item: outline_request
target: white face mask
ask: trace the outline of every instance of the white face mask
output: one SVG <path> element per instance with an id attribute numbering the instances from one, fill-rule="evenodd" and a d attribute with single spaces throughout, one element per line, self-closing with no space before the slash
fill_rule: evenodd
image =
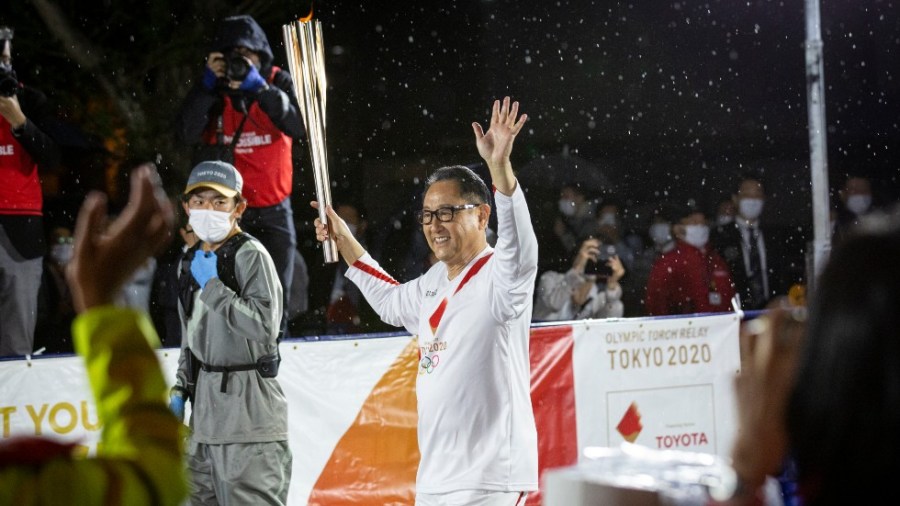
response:
<path id="1" fill-rule="evenodd" d="M 346 223 L 347 227 L 349 231 L 352 236 L 356 237 L 357 233 L 357 227 L 355 224 L 351 223 Z"/>
<path id="2" fill-rule="evenodd" d="M 749 198 L 744 198 L 739 200 L 739 212 L 741 216 L 749 220 L 754 220 L 759 217 L 763 209 L 764 201 L 763 199 Z"/>
<path id="3" fill-rule="evenodd" d="M 698 248 L 702 248 L 707 244 L 709 237 L 709 227 L 706 225 L 685 225 L 685 232 L 684 241 L 693 246 Z"/>
<path id="4" fill-rule="evenodd" d="M 615 213 L 603 213 L 600 218 L 599 223 L 600 225 L 613 226 L 617 226 L 617 219 Z"/>
<path id="5" fill-rule="evenodd" d="M 234 225 L 232 218 L 232 213 L 205 209 L 190 209 L 189 223 L 197 237 L 205 242 L 214 244 L 223 241 L 233 229 Z"/>
<path id="6" fill-rule="evenodd" d="M 654 243 L 659 246 L 664 244 L 672 240 L 670 223 L 655 223 L 650 226 L 649 234 Z"/>
<path id="7" fill-rule="evenodd" d="M 717 218 L 717 225 L 720 226 L 729 225 L 727 224 L 733 223 L 734 219 L 732 215 L 722 214 L 724 215 L 719 215 Z"/>
<path id="8" fill-rule="evenodd" d="M 852 212 L 857 215 L 863 215 L 870 207 L 872 198 L 871 195 L 861 194 L 856 195 L 851 195 L 847 197 L 846 207 Z"/>
<path id="9" fill-rule="evenodd" d="M 575 207 L 575 201 L 567 199 L 560 199 L 558 203 L 558 207 L 561 214 L 567 217 L 571 217 L 574 216 L 576 210 Z"/>
<path id="10" fill-rule="evenodd" d="M 65 243 L 63 244 L 54 244 L 51 248 L 50 254 L 53 261 L 60 265 L 65 265 L 71 260 L 73 253 L 73 245 L 69 243 Z"/>

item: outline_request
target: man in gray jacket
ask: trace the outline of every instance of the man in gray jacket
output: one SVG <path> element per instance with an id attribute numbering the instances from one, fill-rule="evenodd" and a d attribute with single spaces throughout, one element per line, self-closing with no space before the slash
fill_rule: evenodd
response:
<path id="1" fill-rule="evenodd" d="M 286 504 L 293 458 L 288 445 L 287 410 L 286 399 L 276 377 L 280 360 L 278 349 L 280 322 L 283 313 L 281 285 L 271 257 L 259 241 L 241 231 L 238 222 L 247 205 L 240 192 L 244 181 L 234 166 L 222 161 L 205 161 L 194 167 L 186 185 L 184 208 L 189 217 L 189 228 L 200 241 L 185 253 L 179 275 L 179 311 L 184 336 L 175 385 L 172 390 L 170 408 L 183 419 L 186 399 L 191 401 L 190 434 L 187 452 L 192 481 L 191 504 Z"/>

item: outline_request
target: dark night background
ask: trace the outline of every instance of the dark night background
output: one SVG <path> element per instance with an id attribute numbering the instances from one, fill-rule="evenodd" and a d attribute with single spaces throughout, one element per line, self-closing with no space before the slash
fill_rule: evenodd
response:
<path id="1" fill-rule="evenodd" d="M 769 196 L 763 220 L 808 231 L 812 224 L 804 51 L 804 1 L 719 0 L 662 2 L 461 0 L 441 2 L 375 2 L 317 1 L 314 14 L 323 24 L 329 85 L 327 134 L 334 199 L 360 201 L 368 210 L 372 240 L 392 229 L 392 213 L 408 207 L 421 179 L 440 165 L 478 163 L 470 123 L 488 121 L 490 101 L 509 94 L 531 118 L 512 153 L 540 229 L 555 208 L 558 190 L 546 166 L 575 161 L 581 171 L 595 171 L 607 183 L 594 194 L 626 203 L 626 225 L 644 232 L 649 224 L 646 207 L 662 199 L 685 200 L 692 196 L 708 207 L 734 190 L 736 176 L 746 170 L 762 171 Z M 173 143 L 169 125 L 192 80 L 199 76 L 217 19 L 240 12 L 253 15 L 267 31 L 278 64 L 286 66 L 280 26 L 309 12 L 310 2 L 155 1 L 151 2 L 14 0 L 0 10 L 0 23 L 15 27 L 14 65 L 23 81 L 44 91 L 57 108 L 69 158 L 60 173 L 45 175 L 49 218 L 67 222 L 88 189 L 101 188 L 117 197 L 126 170 L 140 160 L 155 160 L 171 193 L 178 193 L 188 172 L 187 151 Z M 900 109 L 900 6 L 893 1 L 842 1 L 821 2 L 829 176 L 833 190 L 852 172 L 874 179 L 876 204 L 900 200 L 898 124 Z M 314 288 L 327 276 L 310 230 L 313 178 L 305 143 L 296 154 L 303 168 L 295 172 L 295 207 L 302 251 L 312 271 Z M 314 306 L 322 295 L 313 289 Z"/>

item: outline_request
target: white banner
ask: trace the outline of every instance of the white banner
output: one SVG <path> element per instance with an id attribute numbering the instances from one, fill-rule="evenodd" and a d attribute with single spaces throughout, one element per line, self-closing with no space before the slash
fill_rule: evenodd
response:
<path id="1" fill-rule="evenodd" d="M 563 452 L 559 443 L 577 435 L 577 446 L 614 446 L 625 439 L 654 448 L 666 448 L 726 454 L 734 431 L 732 379 L 739 367 L 738 332 L 739 318 L 731 314 L 685 318 L 597 320 L 571 322 L 532 333 L 533 341 L 541 333 L 541 345 L 532 346 L 532 366 L 541 372 L 532 378 L 534 400 L 543 461 L 557 465 L 574 464 L 576 450 Z M 417 350 L 412 336 L 317 341 L 311 342 L 288 340 L 281 344 L 282 363 L 278 378 L 288 399 L 290 443 L 293 453 L 293 468 L 289 499 L 290 505 L 350 503 L 357 504 L 412 504 L 417 461 L 415 389 Z M 83 452 L 94 453 L 100 429 L 80 357 L 58 357 L 0 362 L 0 412 L 3 438 L 19 435 L 41 435 L 81 443 Z M 157 351 L 169 385 L 174 381 L 179 349 L 165 349 Z M 541 382 L 552 382 L 557 390 L 542 390 Z M 528 504 L 539 504 L 539 494 L 533 494 Z"/>
<path id="2" fill-rule="evenodd" d="M 659 449 L 671 449 L 727 455 L 734 433 L 733 377 L 740 367 L 738 336 L 740 318 L 735 313 L 687 318 L 633 319 L 594 322 L 588 321 L 573 323 L 574 350 L 573 354 L 578 446 L 617 446 L 624 441 Z"/>

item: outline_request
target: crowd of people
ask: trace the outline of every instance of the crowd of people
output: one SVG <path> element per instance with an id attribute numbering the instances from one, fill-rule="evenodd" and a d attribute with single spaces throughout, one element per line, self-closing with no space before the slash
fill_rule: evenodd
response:
<path id="1" fill-rule="evenodd" d="M 552 227 L 552 233 L 542 239 L 542 273 L 537 291 L 535 318 L 542 320 L 563 320 L 620 316 L 654 316 L 762 309 L 776 297 L 802 293 L 807 283 L 811 232 L 795 225 L 785 226 L 778 223 L 775 211 L 766 214 L 766 185 L 762 171 L 738 174 L 727 197 L 716 202 L 707 195 L 699 195 L 680 201 L 658 201 L 649 211 L 644 207 L 642 213 L 623 211 L 620 204 L 604 195 L 590 195 L 575 185 L 564 186 L 559 192 L 559 210 Z M 870 179 L 856 174 L 847 177 L 832 215 L 832 241 L 835 246 L 866 216 L 879 209 L 890 207 L 889 203 L 875 204 Z M 585 266 L 594 271 L 602 264 L 604 274 L 589 276 L 597 285 L 586 298 Z M 609 306 L 605 311 L 588 310 L 584 303 L 590 299 L 593 305 L 603 301 Z M 629 222 L 622 215 L 643 215 Z M 566 286 L 567 297 L 560 298 L 562 286 Z M 703 202 L 715 202 L 715 206 L 704 207 Z"/>
<path id="2" fill-rule="evenodd" d="M 764 210 L 766 199 L 764 177 L 758 173 L 744 173 L 734 180 L 733 194 L 709 210 L 700 203 L 710 200 L 701 195 L 682 202 L 659 202 L 639 221 L 628 219 L 629 210 L 605 197 L 585 195 L 576 186 L 562 187 L 552 235 L 539 235 L 540 253 L 533 321 L 557 321 L 596 318 L 654 316 L 762 309 L 776 296 L 802 292 L 806 284 L 811 232 L 765 220 Z M 321 289 L 312 290 L 308 268 L 302 254 L 294 247 L 291 293 L 283 296 L 285 336 L 393 331 L 398 327 L 385 323 L 347 277 L 347 266 L 338 262 Z M 149 311 L 166 346 L 178 346 L 182 343 L 174 278 L 178 256 L 198 241 L 185 218 L 176 256 L 151 260 L 123 289 L 122 302 Z M 50 255 L 45 259 L 35 349 L 44 348 L 46 352 L 71 352 L 67 326 L 73 316 L 63 278 L 57 274 L 65 262 L 66 241 L 71 241 L 71 231 L 52 230 Z M 372 256 L 391 268 L 399 281 L 408 281 L 427 271 L 437 261 L 419 229 L 415 230 L 398 262 L 396 254 L 383 250 L 384 238 L 371 228 L 364 206 L 353 200 L 339 200 L 334 207 L 360 242 L 371 246 Z M 889 205 L 873 203 L 869 179 L 851 175 L 839 191 L 832 223 L 833 245 L 837 245 L 866 215 Z M 489 243 L 494 244 L 497 235 L 490 224 L 486 231 Z"/>
<path id="3" fill-rule="evenodd" d="M 813 231 L 795 223 L 783 224 L 778 210 L 766 207 L 766 178 L 763 170 L 736 174 L 729 185 L 720 189 L 727 197 L 716 201 L 713 195 L 701 194 L 681 200 L 663 200 L 632 210 L 604 191 L 589 192 L 575 183 L 559 187 L 559 201 L 552 216 L 533 216 L 540 246 L 539 275 L 536 283 L 534 321 L 555 321 L 594 318 L 653 316 L 744 310 L 762 310 L 770 300 L 780 295 L 804 293 Z M 400 282 L 410 280 L 426 271 L 435 261 L 417 223 L 402 223 L 402 217 L 423 204 L 418 198 L 382 223 L 388 234 L 374 229 L 368 221 L 358 219 L 359 205 L 341 201 L 340 207 L 363 225 L 353 233 L 361 241 L 370 245 L 371 255 L 389 268 Z M 349 284 L 343 274 L 347 268 L 339 266 L 327 302 L 318 301 L 326 308 L 321 333 L 333 333 L 396 330 L 384 324 L 370 307 L 351 287 L 347 297 L 342 296 Z M 832 231 L 834 245 L 866 215 L 891 203 L 874 201 L 869 178 L 852 174 L 835 194 Z M 496 240 L 492 223 L 487 230 L 489 244 Z M 845 203 L 850 192 L 859 192 L 849 206 Z"/>

